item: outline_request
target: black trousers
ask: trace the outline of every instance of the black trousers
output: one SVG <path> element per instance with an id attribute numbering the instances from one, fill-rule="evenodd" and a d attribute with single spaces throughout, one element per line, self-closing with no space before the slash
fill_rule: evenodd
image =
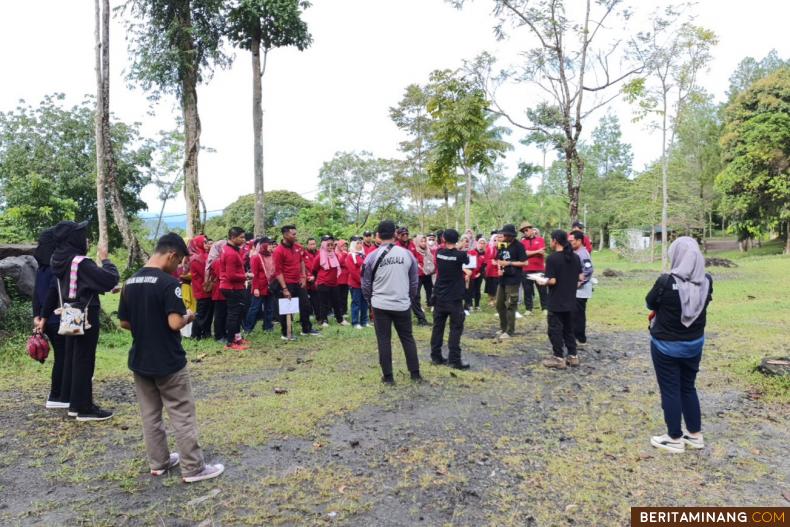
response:
<path id="1" fill-rule="evenodd" d="M 454 302 L 442 302 L 437 300 L 434 307 L 433 318 L 433 327 L 431 341 L 431 358 L 438 361 L 442 360 L 442 351 L 441 351 L 447 319 L 449 318 L 450 322 L 450 329 L 448 341 L 448 348 L 449 352 L 448 359 L 450 363 L 461 363 L 461 351 L 460 342 L 464 327 L 465 316 L 464 312 L 463 301 L 459 300 Z"/>
<path id="2" fill-rule="evenodd" d="M 421 290 L 424 289 L 426 298 L 426 304 L 430 307 L 434 305 L 433 296 L 433 284 L 432 275 L 425 275 L 420 277 L 419 276 L 418 291 L 417 296 L 419 301 L 421 294 Z"/>
<path id="3" fill-rule="evenodd" d="M 214 310 L 214 302 L 209 298 L 197 300 L 197 310 L 196 317 L 192 325 L 192 338 L 196 339 L 211 338 L 211 326 Z"/>
<path id="4" fill-rule="evenodd" d="M 695 385 L 695 380 L 698 373 L 702 353 L 690 358 L 678 358 L 665 355 L 659 351 L 651 340 L 651 354 L 660 390 L 663 411 L 668 435 L 676 439 L 682 437 L 681 418 L 685 420 L 688 431 L 694 433 L 701 431 L 701 413 L 699 400 Z"/>
<path id="5" fill-rule="evenodd" d="M 339 304 L 342 316 L 343 317 L 347 316 L 348 310 L 348 305 L 349 287 L 347 284 L 338 286 Z"/>
<path id="6" fill-rule="evenodd" d="M 484 279 L 482 275 L 475 279 L 470 282 L 471 297 L 472 301 L 469 306 L 479 307 L 480 305 L 482 284 Z"/>
<path id="7" fill-rule="evenodd" d="M 226 331 L 225 335 L 228 345 L 234 342 L 236 335 L 240 334 L 242 320 L 245 314 L 245 290 L 232 290 L 222 289 L 221 291 L 226 300 Z"/>
<path id="8" fill-rule="evenodd" d="M 48 400 L 60 402 L 68 402 L 70 395 L 62 390 L 63 385 L 64 365 L 66 356 L 65 337 L 58 334 L 58 324 L 48 324 L 45 328 L 45 333 L 51 343 L 54 356 L 53 367 L 51 374 L 51 387 Z"/>
<path id="9" fill-rule="evenodd" d="M 573 326 L 574 312 L 555 312 L 549 311 L 547 318 L 548 320 L 548 336 L 553 348 L 553 352 L 556 357 L 564 358 L 563 343 L 567 351 L 569 356 L 575 356 L 577 352 Z"/>
<path id="10" fill-rule="evenodd" d="M 329 313 L 334 311 L 334 317 L 339 324 L 343 321 L 342 294 L 340 286 L 334 286 L 318 285 L 318 293 L 320 301 L 320 309 L 319 314 L 316 319 L 318 323 L 328 322 Z"/>
<path id="11" fill-rule="evenodd" d="M 226 300 L 214 301 L 214 338 L 217 340 L 226 339 L 227 305 Z"/>
<path id="12" fill-rule="evenodd" d="M 577 308 L 573 322 L 575 338 L 580 343 L 586 343 L 587 340 L 586 335 L 586 312 L 587 298 L 576 298 Z"/>
<path id="13" fill-rule="evenodd" d="M 65 356 L 63 366 L 63 379 L 61 387 L 62 394 L 70 403 L 70 410 L 81 412 L 89 412 L 93 404 L 92 391 L 92 380 L 95 369 L 95 356 L 100 332 L 99 307 L 89 308 L 88 322 L 92 326 L 81 336 L 64 337 Z"/>
<path id="14" fill-rule="evenodd" d="M 291 294 L 292 298 L 299 298 L 300 321 L 303 334 L 304 333 L 309 333 L 312 329 L 312 325 L 310 321 L 310 316 L 311 306 L 307 291 L 298 284 L 287 284 L 287 287 Z M 287 336 L 287 315 L 280 315 L 280 320 L 282 335 Z M 281 293 L 281 299 L 286 297 Z"/>
<path id="15" fill-rule="evenodd" d="M 527 311 L 532 311 L 534 306 L 534 289 L 537 288 L 540 301 L 541 310 L 546 310 L 548 293 L 547 292 L 547 287 L 538 285 L 534 280 L 527 278 L 525 273 L 523 277 L 524 299 L 525 307 Z"/>
<path id="16" fill-rule="evenodd" d="M 411 310 L 417 318 L 419 324 L 425 325 L 428 323 L 420 302 L 419 295 L 411 299 Z"/>
<path id="17" fill-rule="evenodd" d="M 374 325 L 376 332 L 380 364 L 384 377 L 392 376 L 393 372 L 392 365 L 392 348 L 391 341 L 393 324 L 394 325 L 405 354 L 408 370 L 413 374 L 419 372 L 419 362 L 416 345 L 412 330 L 412 320 L 410 310 L 400 311 L 393 311 L 374 308 Z"/>
<path id="18" fill-rule="evenodd" d="M 317 289 L 309 290 L 308 291 L 309 300 L 312 314 L 315 318 L 318 322 L 320 315 L 320 296 Z"/>

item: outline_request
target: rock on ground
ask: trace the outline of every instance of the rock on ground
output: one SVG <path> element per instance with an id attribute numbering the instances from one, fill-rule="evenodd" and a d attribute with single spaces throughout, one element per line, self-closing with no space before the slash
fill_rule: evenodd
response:
<path id="1" fill-rule="evenodd" d="M 35 284 L 35 278 L 38 267 L 36 260 L 32 256 L 26 255 L 21 256 L 13 256 L 0 260 L 0 277 L 9 277 L 15 282 L 17 289 L 21 294 L 31 298 L 33 297 Z"/>

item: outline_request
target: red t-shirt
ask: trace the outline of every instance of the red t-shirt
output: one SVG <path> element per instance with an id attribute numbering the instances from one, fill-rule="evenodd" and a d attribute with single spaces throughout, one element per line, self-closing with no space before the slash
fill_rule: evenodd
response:
<path id="1" fill-rule="evenodd" d="M 498 266 L 492 262 L 497 259 L 498 255 L 498 248 L 487 245 L 485 252 L 486 267 L 485 276 L 488 278 L 498 278 L 500 275 L 500 271 Z"/>
<path id="2" fill-rule="evenodd" d="M 213 301 L 226 301 L 220 290 L 220 285 L 218 281 L 217 281 L 214 286 L 211 297 Z M 218 258 L 212 263 L 211 270 L 211 274 L 216 278 L 220 276 L 220 259 Z"/>
<path id="3" fill-rule="evenodd" d="M 339 262 L 341 266 L 341 271 L 339 276 L 337 282 L 339 286 L 348 285 L 348 271 L 346 267 L 346 261 L 348 257 L 348 253 L 336 253 Z"/>
<path id="4" fill-rule="evenodd" d="M 367 245 L 363 242 L 362 246 L 365 254 L 365 256 L 373 252 L 377 249 L 377 247 L 374 242 L 369 245 Z"/>
<path id="5" fill-rule="evenodd" d="M 361 271 L 365 257 L 359 254 L 354 255 L 348 254 L 345 261 L 348 274 L 348 284 L 350 288 L 357 289 L 361 288 Z"/>
<path id="6" fill-rule="evenodd" d="M 268 296 L 269 292 L 269 280 L 266 274 L 264 265 L 262 261 L 262 257 L 260 255 L 251 256 L 251 271 L 253 275 L 252 284 L 253 292 L 258 289 L 261 296 Z"/>
<path id="7" fill-rule="evenodd" d="M 294 243 L 290 248 L 281 243 L 275 250 L 273 255 L 275 271 L 275 278 L 282 274 L 286 284 L 299 284 L 302 277 L 302 270 L 301 266 L 304 258 L 305 251 L 301 245 Z"/>
<path id="8" fill-rule="evenodd" d="M 539 255 L 528 256 L 527 262 L 527 266 L 524 268 L 525 272 L 543 272 L 545 269 L 544 255 L 538 254 Z M 541 236 L 536 236 L 532 238 L 523 238 L 521 242 L 526 251 L 534 251 L 546 248 L 545 240 Z"/>
<path id="9" fill-rule="evenodd" d="M 586 234 L 583 239 L 583 244 L 589 253 L 593 252 L 593 247 L 590 239 Z"/>
<path id="10" fill-rule="evenodd" d="M 338 268 L 334 268 L 324 269 L 320 264 L 320 256 L 313 259 L 313 266 L 311 271 L 316 274 L 316 285 L 319 286 L 336 287 L 338 284 Z"/>
<path id="11" fill-rule="evenodd" d="M 303 259 L 305 263 L 305 268 L 308 278 L 313 277 L 313 281 L 307 280 L 307 289 L 313 292 L 316 288 L 315 275 L 312 271 L 313 265 L 313 261 L 319 257 L 318 252 L 312 253 L 305 249 L 303 252 Z"/>
<path id="12" fill-rule="evenodd" d="M 243 256 L 240 248 L 233 247 L 231 244 L 226 244 L 219 259 L 220 263 L 220 289 L 231 290 L 242 290 L 245 288 L 246 276 Z"/>
<path id="13" fill-rule="evenodd" d="M 197 300 L 201 300 L 210 298 L 212 294 L 204 292 L 203 287 L 205 280 L 205 265 L 206 263 L 205 258 L 199 259 L 194 257 L 190 259 L 189 271 L 192 278 L 191 283 L 194 298 Z"/>

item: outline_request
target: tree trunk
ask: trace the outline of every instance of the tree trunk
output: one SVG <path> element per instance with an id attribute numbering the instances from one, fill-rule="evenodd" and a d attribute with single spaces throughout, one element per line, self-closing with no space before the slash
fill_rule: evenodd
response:
<path id="1" fill-rule="evenodd" d="M 110 100 L 109 69 L 109 41 L 110 11 L 109 0 L 102 0 L 101 70 L 101 95 L 102 99 L 101 118 L 101 139 L 103 163 L 106 169 L 105 176 L 105 185 L 110 194 L 111 205 L 115 222 L 121 234 L 124 244 L 128 249 L 127 271 L 134 270 L 143 264 L 148 256 L 141 246 L 127 217 L 122 200 L 118 182 L 117 171 L 111 139 L 110 117 L 109 104 Z"/>
<path id="2" fill-rule="evenodd" d="M 263 236 L 265 229 L 264 220 L 265 216 L 264 191 L 263 156 L 262 121 L 262 86 L 261 82 L 262 74 L 260 56 L 260 30 L 253 35 L 251 46 L 253 85 L 253 102 L 252 106 L 254 141 L 254 188 L 255 198 L 254 221 L 254 233 L 256 237 Z"/>
<path id="3" fill-rule="evenodd" d="M 449 192 L 447 186 L 445 185 L 443 190 L 444 190 L 445 213 L 445 228 L 450 225 L 449 208 Z"/>
<path id="4" fill-rule="evenodd" d="M 192 26 L 189 2 L 182 2 L 177 5 L 176 23 L 182 28 L 182 36 L 178 42 L 179 49 L 183 56 L 194 57 L 189 63 L 181 67 L 179 73 L 181 85 L 181 102 L 184 125 L 185 142 L 184 149 L 184 193 L 186 205 L 186 238 L 191 238 L 200 233 L 201 229 L 200 214 L 200 195 L 198 167 L 198 156 L 200 149 L 201 124 L 198 113 L 197 96 L 198 65 L 192 34 Z"/>
<path id="5" fill-rule="evenodd" d="M 97 213 L 99 234 L 98 245 L 99 249 L 108 251 L 108 232 L 105 195 L 106 165 L 103 153 L 103 97 L 102 64 L 101 15 L 100 0 L 95 0 L 95 62 L 96 84 L 95 129 L 96 175 Z"/>
<path id="6" fill-rule="evenodd" d="M 668 169 L 669 160 L 668 151 L 668 145 L 666 144 L 667 126 L 667 96 L 665 90 L 663 101 L 662 143 L 662 190 L 661 233 L 662 246 L 661 251 L 662 271 L 668 270 Z"/>
<path id="7" fill-rule="evenodd" d="M 572 222 L 578 220 L 578 211 L 579 189 L 574 183 L 573 170 L 575 153 L 575 149 L 567 148 L 565 150 L 565 164 L 566 180 L 569 202 L 569 215 Z"/>
<path id="8" fill-rule="evenodd" d="M 465 198 L 464 221 L 465 231 L 471 229 L 471 205 L 472 183 L 472 175 L 471 170 L 467 167 L 463 167 L 464 172 L 466 181 Z"/>
<path id="9" fill-rule="evenodd" d="M 600 228 L 600 230 L 599 251 L 603 250 L 605 246 L 605 229 L 603 225 Z"/>

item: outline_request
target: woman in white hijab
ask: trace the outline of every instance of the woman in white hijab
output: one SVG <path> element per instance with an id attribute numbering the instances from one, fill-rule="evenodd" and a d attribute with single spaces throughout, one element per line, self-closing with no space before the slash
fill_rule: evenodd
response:
<path id="1" fill-rule="evenodd" d="M 662 406 L 668 434 L 651 437 L 651 443 L 654 447 L 676 453 L 684 452 L 686 447 L 702 449 L 704 445 L 701 429 L 701 412 L 695 384 L 703 349 L 707 305 L 712 299 L 712 277 L 705 272 L 705 260 L 696 241 L 689 237 L 680 237 L 672 243 L 668 252 L 671 263 L 671 272 L 660 276 L 645 299 L 650 311 L 651 354 L 661 394 Z M 686 431 L 682 431 L 681 418 L 685 421 Z"/>

